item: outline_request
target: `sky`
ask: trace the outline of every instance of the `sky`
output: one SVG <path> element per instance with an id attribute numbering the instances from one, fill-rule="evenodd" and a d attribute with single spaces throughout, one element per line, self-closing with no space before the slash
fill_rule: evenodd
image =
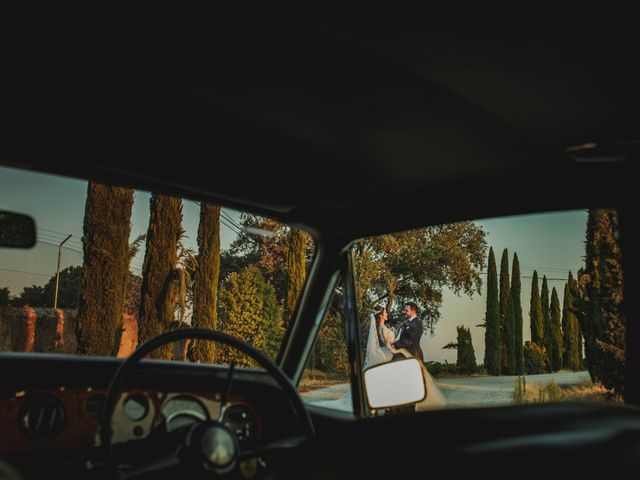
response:
<path id="1" fill-rule="evenodd" d="M 74 265 L 82 265 L 82 224 L 86 199 L 87 181 L 0 167 L 0 208 L 30 215 L 35 218 L 39 244 L 32 250 L 0 249 L 0 287 L 8 286 L 13 295 L 19 294 L 25 286 L 44 284 L 56 272 L 58 245 L 68 234 L 73 235 L 65 244 L 62 252 L 61 269 Z M 130 242 L 142 234 L 146 234 L 148 226 L 150 192 L 135 191 L 131 217 L 131 227 Z M 197 251 L 197 231 L 199 219 L 199 205 L 186 199 L 183 203 L 183 227 L 186 231 L 184 245 Z M 234 230 L 238 230 L 224 217 L 221 226 L 221 248 L 226 249 L 236 236 Z M 141 250 L 131 263 L 131 270 L 139 275 L 142 268 L 144 251 Z M 240 212 L 224 208 L 221 215 L 239 224 Z"/>
<path id="2" fill-rule="evenodd" d="M 8 286 L 14 295 L 19 294 L 24 286 L 44 284 L 56 271 L 58 244 L 69 234 L 73 235 L 62 251 L 61 268 L 82 264 L 82 251 L 81 236 L 87 186 L 86 181 L 48 175 L 0 167 L 0 208 L 31 215 L 36 219 L 39 243 L 33 250 L 0 249 L 0 287 Z M 543 274 L 548 277 L 550 291 L 555 286 L 562 306 L 564 285 L 569 271 L 576 272 L 583 262 L 585 231 L 587 212 L 578 211 L 500 218 L 475 222 L 487 232 L 487 245 L 493 247 L 499 272 L 503 248 L 509 249 L 509 274 L 514 253 L 518 254 L 521 272 L 524 340 L 530 339 L 529 314 L 528 316 L 532 270 L 537 269 L 541 283 Z M 478 365 L 484 361 L 484 328 L 475 327 L 484 320 L 486 275 L 482 274 L 482 291 L 471 298 L 445 291 L 440 319 L 435 328 L 434 337 L 425 332 L 421 343 L 427 360 L 456 362 L 456 350 L 443 350 L 442 346 L 456 340 L 456 325 L 470 326 Z M 131 218 L 132 227 L 130 241 L 147 232 L 150 193 L 136 191 Z M 186 199 L 183 203 L 183 227 L 186 231 L 185 245 L 197 251 L 197 231 L 199 219 L 199 205 Z M 221 229 L 221 247 L 226 250 L 235 237 L 233 222 L 239 223 L 240 212 L 224 208 Z M 140 274 L 143 260 L 143 251 L 132 260 L 131 270 Z"/>

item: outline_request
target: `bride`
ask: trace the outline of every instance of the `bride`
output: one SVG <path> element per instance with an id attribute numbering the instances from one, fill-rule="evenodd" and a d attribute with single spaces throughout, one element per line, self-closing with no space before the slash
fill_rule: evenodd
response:
<path id="1" fill-rule="evenodd" d="M 388 316 L 386 308 L 382 308 L 371 316 L 370 326 L 366 348 L 364 367 L 366 369 L 379 364 L 389 362 L 397 354 L 401 354 L 407 357 L 412 357 L 411 353 L 404 348 L 396 349 L 392 346 L 396 337 L 394 332 L 390 328 L 385 325 Z M 426 389 L 427 393 L 427 397 L 422 401 L 416 404 L 416 411 L 420 411 L 432 408 L 440 408 L 446 406 L 446 401 L 442 393 L 427 370 L 422 359 L 418 359 L 421 366 Z"/>

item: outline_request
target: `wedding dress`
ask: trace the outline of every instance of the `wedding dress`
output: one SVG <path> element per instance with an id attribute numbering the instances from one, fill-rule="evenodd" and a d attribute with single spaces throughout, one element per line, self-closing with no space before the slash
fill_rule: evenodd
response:
<path id="1" fill-rule="evenodd" d="M 400 353 L 409 359 L 412 355 L 406 348 L 395 349 L 391 346 L 395 340 L 395 333 L 383 323 L 377 328 L 375 318 L 372 314 L 365 355 L 364 369 L 390 361 L 395 353 Z M 446 404 L 446 400 L 422 361 L 420 363 L 427 393 L 427 397 L 423 401 L 416 403 L 416 411 L 421 411 L 433 408 L 443 408 Z"/>

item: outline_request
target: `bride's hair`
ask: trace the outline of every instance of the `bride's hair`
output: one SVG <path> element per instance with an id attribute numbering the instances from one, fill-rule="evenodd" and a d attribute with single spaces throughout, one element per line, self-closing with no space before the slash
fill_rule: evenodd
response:
<path id="1" fill-rule="evenodd" d="M 376 320 L 376 325 L 379 325 L 382 314 L 385 311 L 385 307 L 383 307 L 379 305 L 375 305 L 374 308 L 374 316 Z"/>
<path id="2" fill-rule="evenodd" d="M 378 340 L 380 346 L 385 346 L 386 344 L 383 337 L 381 317 L 383 312 L 385 311 L 385 307 L 381 307 L 380 305 L 376 305 L 374 308 L 375 313 L 374 314 L 376 329 Z"/>

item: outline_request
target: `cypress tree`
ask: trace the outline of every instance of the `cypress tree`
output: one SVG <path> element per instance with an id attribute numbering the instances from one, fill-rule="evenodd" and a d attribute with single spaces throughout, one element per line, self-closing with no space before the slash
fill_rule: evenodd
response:
<path id="1" fill-rule="evenodd" d="M 83 252 L 84 256 L 76 332 L 79 353 L 91 355 L 112 355 L 116 349 L 116 334 L 122 327 L 126 293 L 126 284 L 129 267 L 129 251 L 130 219 L 133 201 L 133 190 L 89 182 L 85 207 L 83 230 Z"/>
<path id="2" fill-rule="evenodd" d="M 485 331 L 485 354 L 484 363 L 488 373 L 492 375 L 500 375 L 501 371 L 501 352 L 500 329 L 500 319 L 498 291 L 498 282 L 497 271 L 494 252 L 490 247 L 488 262 L 487 277 L 487 301 L 485 317 L 486 330 Z"/>
<path id="3" fill-rule="evenodd" d="M 521 282 L 518 255 L 514 252 L 512 267 L 512 271 L 510 295 L 510 321 L 513 326 L 514 332 L 514 355 L 515 374 L 520 375 L 524 375 L 524 354 L 523 331 L 523 319 L 521 301 Z"/>
<path id="4" fill-rule="evenodd" d="M 579 370 L 582 370 L 581 371 L 585 369 L 584 354 L 583 349 L 583 343 L 584 341 L 580 324 L 579 320 L 577 320 L 578 317 L 576 315 L 577 324 L 577 334 L 578 344 L 579 366 Z"/>
<path id="5" fill-rule="evenodd" d="M 546 275 L 543 277 L 541 291 L 541 305 L 543 321 L 543 343 L 540 345 L 544 346 L 546 353 L 549 359 L 549 366 L 553 366 L 552 360 L 551 347 L 552 342 L 551 333 L 551 321 L 550 316 L 549 293 Z"/>
<path id="6" fill-rule="evenodd" d="M 306 279 L 306 234 L 301 230 L 292 227 L 289 236 L 289 245 L 287 255 L 286 303 L 285 320 L 287 325 L 291 318 L 296 307 Z"/>
<path id="7" fill-rule="evenodd" d="M 513 343 L 514 335 L 513 329 L 510 323 L 509 307 L 510 291 L 508 256 L 508 250 L 504 248 L 501 260 L 500 281 L 499 306 L 500 316 L 501 344 L 501 372 L 504 374 L 511 374 L 515 369 L 510 357 L 510 352 L 514 351 Z"/>
<path id="8" fill-rule="evenodd" d="M 470 329 L 463 326 L 457 326 L 457 367 L 461 373 L 474 374 L 477 368 L 475 356 L 475 352 L 473 347 Z"/>
<path id="9" fill-rule="evenodd" d="M 563 304 L 562 320 L 563 346 L 563 367 L 575 371 L 580 370 L 580 362 L 578 346 L 578 342 L 577 319 L 573 311 L 573 294 L 569 286 L 572 282 L 572 276 L 569 272 L 569 281 L 565 284 Z"/>
<path id="10" fill-rule="evenodd" d="M 170 329 L 170 325 L 174 318 L 178 295 L 178 277 L 175 271 L 178 259 L 177 254 L 177 246 L 181 233 L 182 207 L 180 198 L 170 197 L 153 193 L 150 200 L 150 218 L 146 240 L 146 248 L 142 274 L 142 283 L 139 316 L 139 343 L 143 342 Z M 171 345 L 165 345 L 149 355 L 154 358 L 170 359 L 172 355 Z"/>
<path id="11" fill-rule="evenodd" d="M 578 316 L 578 305 L 576 305 L 581 295 L 579 285 L 577 279 L 574 279 L 570 271 L 568 285 L 571 293 L 571 297 L 573 304 L 572 312 L 575 316 L 576 339 L 578 347 L 579 370 L 585 370 L 583 346 L 583 337 L 579 319 Z M 577 273 L 579 277 L 582 269 Z"/>
<path id="12" fill-rule="evenodd" d="M 559 371 L 562 367 L 562 341 L 561 320 L 561 316 L 559 300 L 555 287 L 553 287 L 551 296 L 550 315 L 550 356 L 552 371 Z"/>
<path id="13" fill-rule="evenodd" d="M 624 373 L 626 353 L 626 325 L 627 321 L 620 308 L 623 297 L 623 277 L 620 248 L 616 239 L 619 232 L 617 216 L 615 210 L 589 210 L 587 225 L 585 251 L 585 268 L 579 274 L 580 294 L 575 300 L 576 312 L 584 336 L 587 365 L 593 381 L 600 381 L 605 387 L 614 389 L 615 393 L 624 395 Z"/>
<path id="14" fill-rule="evenodd" d="M 530 316 L 531 341 L 540 346 L 543 346 L 544 334 L 544 318 L 542 312 L 541 301 L 538 284 L 538 278 L 537 271 L 534 270 L 531 289 L 530 310 L 529 314 Z"/>
<path id="15" fill-rule="evenodd" d="M 217 330 L 217 295 L 220 270 L 220 207 L 206 204 L 202 202 L 200 206 L 200 218 L 198 230 L 198 247 L 197 268 L 194 276 L 193 309 L 192 325 L 197 328 L 207 328 L 213 330 Z M 207 341 L 197 341 L 190 353 L 191 359 L 196 362 L 213 363 L 215 359 L 215 343 Z"/>

